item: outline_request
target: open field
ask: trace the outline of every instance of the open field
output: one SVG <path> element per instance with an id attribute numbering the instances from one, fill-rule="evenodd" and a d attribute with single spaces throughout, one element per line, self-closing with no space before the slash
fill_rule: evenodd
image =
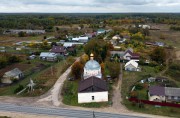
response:
<path id="1" fill-rule="evenodd" d="M 31 36 L 23 37 L 13 36 L 5 35 L 1 35 L 0 38 L 0 46 L 10 46 L 15 45 L 13 44 L 21 41 L 41 41 L 45 38 L 43 37 L 46 36 L 48 37 L 53 35 L 53 33 L 47 33 L 43 35 L 40 35 Z"/>
<path id="2" fill-rule="evenodd" d="M 179 51 L 180 49 L 180 42 L 179 38 L 180 36 L 180 32 L 178 31 L 173 31 L 169 29 L 171 27 L 168 25 L 164 24 L 160 25 L 162 24 L 158 24 L 154 25 L 160 28 L 160 30 L 150 30 L 150 35 L 151 41 L 154 41 L 163 42 L 168 45 L 172 46 L 178 49 Z M 159 38 L 162 37 L 163 37 L 163 39 Z"/>

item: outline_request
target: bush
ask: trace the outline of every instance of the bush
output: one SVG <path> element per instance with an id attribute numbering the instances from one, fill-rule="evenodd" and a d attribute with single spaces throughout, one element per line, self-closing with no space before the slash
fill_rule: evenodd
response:
<path id="1" fill-rule="evenodd" d="M 23 85 L 19 85 L 18 88 L 17 87 L 14 91 L 14 93 L 17 93 L 24 89 L 24 86 Z"/>
<path id="2" fill-rule="evenodd" d="M 136 86 L 135 84 L 135 89 L 138 90 L 142 90 L 144 88 L 142 84 L 137 84 Z"/>
<path id="3" fill-rule="evenodd" d="M 117 78 L 119 76 L 120 70 L 120 64 L 116 62 L 111 62 L 107 61 L 106 64 L 106 68 L 108 69 L 109 73 L 112 78 Z"/>
<path id="4" fill-rule="evenodd" d="M 130 97 L 135 98 L 137 98 L 137 92 L 136 91 L 132 91 L 130 94 Z"/>

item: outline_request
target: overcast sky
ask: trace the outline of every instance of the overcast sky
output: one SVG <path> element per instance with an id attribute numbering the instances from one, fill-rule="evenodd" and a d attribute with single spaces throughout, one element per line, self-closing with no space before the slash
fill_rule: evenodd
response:
<path id="1" fill-rule="evenodd" d="M 135 12 L 174 12 L 179 13 L 180 11 L 180 0 L 0 0 L 0 12 L 3 13 L 14 13 L 25 12 L 29 12 L 54 13 L 110 13 Z"/>

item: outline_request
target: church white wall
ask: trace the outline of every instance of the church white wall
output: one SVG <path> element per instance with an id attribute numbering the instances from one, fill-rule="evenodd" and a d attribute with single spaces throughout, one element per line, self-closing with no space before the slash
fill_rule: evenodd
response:
<path id="1" fill-rule="evenodd" d="M 101 67 L 100 69 L 94 70 L 88 70 L 84 69 L 84 79 L 87 79 L 88 77 L 95 76 L 99 78 L 103 77 L 102 76 L 101 71 Z"/>
<path id="2" fill-rule="evenodd" d="M 108 101 L 108 91 L 104 91 L 106 92 L 97 92 L 83 93 L 78 93 L 78 103 L 84 103 L 99 102 L 104 102 Z M 92 96 L 94 96 L 94 100 L 92 100 Z"/>

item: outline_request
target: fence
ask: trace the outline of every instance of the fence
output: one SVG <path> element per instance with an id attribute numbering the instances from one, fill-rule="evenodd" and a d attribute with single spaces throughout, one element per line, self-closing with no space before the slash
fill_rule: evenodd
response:
<path id="1" fill-rule="evenodd" d="M 129 101 L 133 102 L 133 101 L 137 103 L 141 103 L 153 105 L 165 106 L 174 107 L 180 108 L 180 104 L 169 103 L 165 102 L 157 102 L 145 100 L 142 100 L 134 98 L 130 98 Z"/>

